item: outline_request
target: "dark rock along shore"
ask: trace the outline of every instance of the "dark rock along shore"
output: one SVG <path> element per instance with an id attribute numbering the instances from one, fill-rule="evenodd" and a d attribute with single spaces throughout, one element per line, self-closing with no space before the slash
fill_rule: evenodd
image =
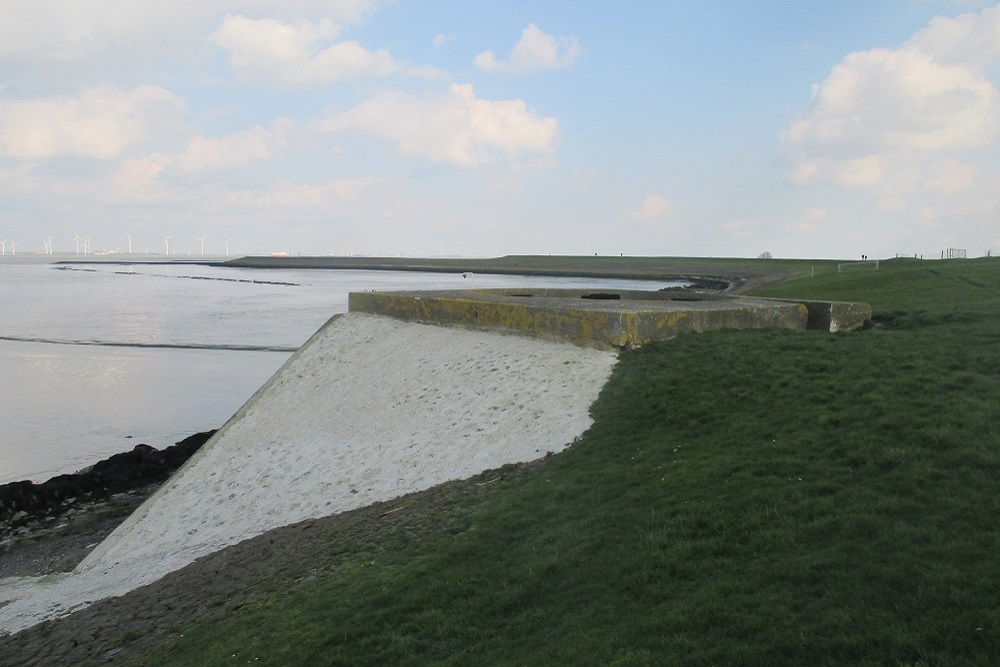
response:
<path id="1" fill-rule="evenodd" d="M 38 576 L 54 572 L 71 570 L 107 535 L 197 451 L 216 431 L 197 433 L 161 451 L 142 443 L 130 451 L 114 455 L 81 472 L 56 476 L 43 483 L 23 481 L 0 485 L 0 578 L 11 576 Z"/>
<path id="2" fill-rule="evenodd" d="M 546 464 L 544 460 L 486 471 L 467 480 L 456 480 L 413 494 L 317 519 L 311 519 L 279 528 L 205 556 L 151 584 L 139 588 L 118 597 L 106 598 L 64 617 L 45 621 L 12 635 L 0 635 L 0 665 L 7 667 L 34 667 L 38 665 L 92 665 L 119 664 L 140 655 L 165 638 L 180 638 L 183 625 L 197 615 L 229 606 L 235 609 L 254 600 L 263 588 L 289 589 L 315 577 L 318 567 L 328 567 L 332 547 L 337 551 L 359 548 L 377 549 L 392 536 L 406 535 L 419 540 L 428 526 L 452 525 L 456 531 L 465 530 L 467 499 L 494 492 L 501 480 L 517 479 L 521 472 Z M 88 528 L 81 533 L 81 539 L 95 534 Z"/>

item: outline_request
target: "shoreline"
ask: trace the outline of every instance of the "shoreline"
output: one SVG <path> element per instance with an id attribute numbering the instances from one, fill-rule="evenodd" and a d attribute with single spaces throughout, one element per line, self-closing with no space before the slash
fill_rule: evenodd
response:
<path id="1" fill-rule="evenodd" d="M 283 526 L 361 508 L 514 463 L 536 460 L 568 447 L 592 424 L 588 411 L 616 362 L 616 355 L 569 344 L 404 322 L 363 313 L 331 319 L 190 461 L 108 537 L 93 549 L 72 573 L 39 580 L 28 577 L 6 580 L 0 610 L 0 631 L 15 635 L 39 624 L 74 615 L 97 601 L 117 597 L 154 583 L 212 553 Z"/>
<path id="2" fill-rule="evenodd" d="M 142 443 L 129 451 L 116 454 L 75 473 L 58 475 L 40 483 L 24 480 L 0 485 L 0 571 L 5 576 L 35 576 L 72 571 L 94 548 L 151 495 L 214 434 L 214 430 L 194 434 L 172 445 L 159 450 Z"/>
<path id="3" fill-rule="evenodd" d="M 281 257 L 248 256 L 212 264 L 223 267 L 271 269 L 352 270 L 400 271 L 405 272 L 443 272 L 550 277 L 572 277 L 602 279 L 683 281 L 691 283 L 688 288 L 730 291 L 744 280 L 731 270 L 720 271 L 721 275 L 712 275 L 707 266 L 693 271 L 656 263 L 638 264 L 626 258 L 572 258 L 574 262 L 564 267 L 560 258 L 555 259 L 539 257 L 506 257 L 486 259 L 445 258 L 316 257 Z"/>
<path id="4" fill-rule="evenodd" d="M 453 258 L 308 256 L 277 257 L 269 256 L 252 256 L 196 259 L 189 257 L 173 259 L 115 255 L 88 259 L 64 258 L 52 263 L 81 265 L 94 264 L 119 264 L 123 265 L 172 263 L 229 268 L 318 270 L 392 271 L 423 273 L 460 273 L 627 280 L 683 281 L 690 283 L 688 288 L 733 293 L 741 293 L 753 287 L 783 279 L 801 260 L 785 260 L 686 258 L 573 256 L 507 256 L 492 258 Z"/>

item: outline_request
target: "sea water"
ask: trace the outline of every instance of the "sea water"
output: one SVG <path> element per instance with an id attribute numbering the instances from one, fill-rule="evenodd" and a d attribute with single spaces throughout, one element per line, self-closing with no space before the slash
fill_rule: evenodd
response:
<path id="1" fill-rule="evenodd" d="M 73 472 L 143 442 L 160 449 L 198 431 L 219 428 L 330 316 L 347 311 L 348 292 L 371 290 L 485 288 L 494 287 L 556 287 L 658 289 L 677 283 L 634 281 L 382 271 L 301 270 L 224 268 L 173 262 L 149 264 L 99 263 L 53 263 L 49 257 L 0 256 L 0 484 L 23 479 L 42 481 L 56 474 Z"/>

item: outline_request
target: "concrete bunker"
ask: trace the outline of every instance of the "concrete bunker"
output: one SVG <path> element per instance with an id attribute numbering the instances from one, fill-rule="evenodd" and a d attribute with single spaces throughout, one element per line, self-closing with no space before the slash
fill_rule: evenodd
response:
<path id="1" fill-rule="evenodd" d="M 543 338 L 569 340 L 581 345 L 604 348 L 635 346 L 692 332 L 704 332 L 722 329 L 754 329 L 777 328 L 832 331 L 851 330 L 863 326 L 871 317 L 870 305 L 857 303 L 783 300 L 720 294 L 716 292 L 695 290 L 666 290 L 656 291 L 626 290 L 536 289 L 497 289 L 350 293 L 349 311 L 391 316 L 402 320 L 504 331 Z"/>

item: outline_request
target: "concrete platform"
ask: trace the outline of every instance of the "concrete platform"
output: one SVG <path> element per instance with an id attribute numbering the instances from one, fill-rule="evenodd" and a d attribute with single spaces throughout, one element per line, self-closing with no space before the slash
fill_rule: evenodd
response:
<path id="1" fill-rule="evenodd" d="M 755 329 L 776 328 L 836 331 L 859 328 L 872 317 L 870 305 L 855 303 L 779 300 L 721 295 L 717 293 L 685 290 L 649 291 L 612 290 L 514 289 L 486 289 L 480 290 L 369 292 L 350 293 L 349 311 L 385 315 L 408 321 L 506 331 L 540 338 L 568 340 L 581 345 L 602 348 L 618 348 L 641 345 L 687 333 L 727 329 Z"/>

